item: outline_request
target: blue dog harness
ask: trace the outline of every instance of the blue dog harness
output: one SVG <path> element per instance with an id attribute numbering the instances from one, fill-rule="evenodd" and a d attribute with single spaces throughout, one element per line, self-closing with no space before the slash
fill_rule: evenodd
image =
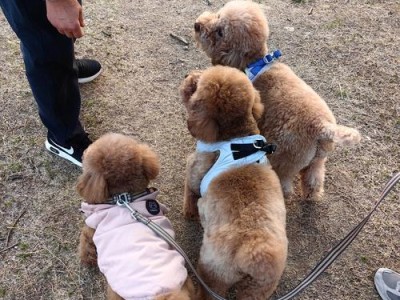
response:
<path id="1" fill-rule="evenodd" d="M 267 163 L 266 153 L 268 154 L 273 153 L 276 149 L 275 145 L 266 143 L 266 139 L 261 135 L 252 135 L 250 136 L 237 138 L 225 141 L 214 143 L 206 143 L 198 140 L 196 151 L 199 152 L 212 152 L 219 151 L 219 155 L 217 160 L 203 178 L 200 185 L 200 192 L 201 196 L 204 196 L 211 181 L 223 172 L 231 168 L 243 166 L 248 164 L 259 163 Z"/>
<path id="2" fill-rule="evenodd" d="M 276 60 L 282 55 L 280 51 L 281 50 L 275 50 L 275 51 L 254 62 L 250 64 L 245 68 L 245 72 L 249 79 L 253 82 L 263 73 L 270 69 L 275 60 Z"/>

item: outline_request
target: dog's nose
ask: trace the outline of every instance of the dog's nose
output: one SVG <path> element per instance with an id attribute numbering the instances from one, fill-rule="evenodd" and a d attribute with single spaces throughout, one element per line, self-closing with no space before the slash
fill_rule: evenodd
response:
<path id="1" fill-rule="evenodd" d="M 199 32 L 200 30 L 200 26 L 201 28 L 200 23 L 196 22 L 194 25 L 194 28 L 195 32 Z"/>

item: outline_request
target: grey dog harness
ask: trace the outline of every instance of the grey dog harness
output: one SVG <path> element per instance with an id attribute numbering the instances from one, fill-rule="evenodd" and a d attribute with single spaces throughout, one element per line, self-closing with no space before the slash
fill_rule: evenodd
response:
<path id="1" fill-rule="evenodd" d="M 197 141 L 197 152 L 214 152 L 219 151 L 219 155 L 217 160 L 207 173 L 206 173 L 201 182 L 200 191 L 201 196 L 204 196 L 210 183 L 220 174 L 232 168 L 255 163 L 267 163 L 266 153 L 273 153 L 275 149 L 274 145 L 266 144 L 266 139 L 261 135 L 252 135 L 250 136 L 242 137 L 220 142 L 212 143 L 206 143 L 202 141 Z"/>

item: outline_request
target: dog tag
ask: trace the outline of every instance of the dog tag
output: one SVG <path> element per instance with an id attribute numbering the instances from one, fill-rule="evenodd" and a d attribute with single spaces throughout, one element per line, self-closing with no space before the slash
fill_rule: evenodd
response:
<path id="1" fill-rule="evenodd" d="M 147 199 L 149 200 L 146 200 L 146 208 L 150 214 L 154 215 L 158 215 L 160 211 L 160 206 L 157 201 L 151 199 Z"/>

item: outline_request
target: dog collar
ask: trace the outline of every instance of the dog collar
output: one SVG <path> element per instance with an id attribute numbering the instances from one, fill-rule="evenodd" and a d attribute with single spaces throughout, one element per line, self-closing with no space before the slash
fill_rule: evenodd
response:
<path id="1" fill-rule="evenodd" d="M 279 49 L 266 55 L 262 58 L 250 64 L 245 68 L 245 72 L 248 77 L 252 82 L 256 79 L 263 73 L 270 69 L 275 60 L 280 59 L 278 58 L 282 55 Z"/>
<path id="2" fill-rule="evenodd" d="M 135 194 L 127 193 L 122 193 L 113 195 L 112 198 L 108 199 L 107 202 L 102 203 L 98 204 L 89 204 L 83 201 L 81 205 L 81 210 L 87 218 L 94 213 L 106 209 L 111 209 L 115 207 L 120 203 L 129 203 L 128 205 L 147 217 L 151 216 L 162 215 L 168 211 L 167 207 L 161 203 L 159 203 L 156 199 L 159 193 L 158 189 L 152 188 L 148 188 L 143 192 Z"/>
<path id="3" fill-rule="evenodd" d="M 109 199 L 103 204 L 117 204 L 118 201 L 125 201 L 129 203 L 131 203 L 144 197 L 157 192 L 157 189 L 155 188 L 147 188 L 146 190 L 140 193 L 133 194 L 125 192 L 123 193 L 113 195 L 110 199 Z"/>
<path id="4" fill-rule="evenodd" d="M 274 153 L 276 146 L 271 144 L 267 144 L 265 137 L 261 135 L 250 135 L 252 136 L 243 137 L 215 143 L 206 143 L 202 141 L 198 141 L 197 144 L 196 151 L 201 152 L 212 152 L 219 151 L 218 159 L 204 176 L 200 185 L 200 192 L 202 196 L 204 196 L 211 181 L 223 172 L 231 168 L 256 163 L 266 163 L 267 161 L 266 154 Z"/>

